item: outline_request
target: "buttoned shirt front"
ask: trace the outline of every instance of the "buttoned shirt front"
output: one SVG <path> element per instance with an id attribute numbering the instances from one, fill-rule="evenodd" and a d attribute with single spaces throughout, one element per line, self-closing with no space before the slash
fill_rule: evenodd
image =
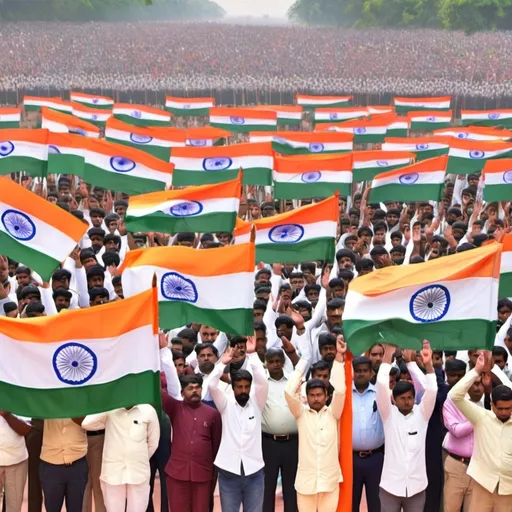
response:
<path id="1" fill-rule="evenodd" d="M 449 397 L 464 416 L 472 423 L 474 430 L 474 446 L 471 460 L 466 473 L 483 487 L 492 493 L 498 488 L 498 493 L 502 495 L 512 495 L 512 418 L 504 423 L 491 411 L 485 409 L 465 399 L 466 394 L 473 383 L 480 376 L 473 368 L 450 390 Z"/>
<path id="2" fill-rule="evenodd" d="M 105 438 L 100 479 L 109 485 L 140 484 L 149 481 L 150 475 L 149 459 L 157 449 L 160 435 L 160 427 L 158 417 L 154 408 L 148 404 L 141 404 L 128 409 L 116 409 L 108 412 L 86 416 L 82 424 L 85 429 L 93 431 L 105 429 Z"/>
<path id="3" fill-rule="evenodd" d="M 266 404 L 262 414 L 262 430 L 264 433 L 278 435 L 296 434 L 298 430 L 296 421 L 291 412 L 286 401 L 284 392 L 288 379 L 284 374 L 280 381 L 277 381 L 268 376 L 269 386 L 268 396 Z"/>
<path id="4" fill-rule="evenodd" d="M 28 458 L 28 452 L 26 447 L 25 438 L 14 431 L 7 422 L 4 417 L 0 416 L 0 466 L 8 466 L 20 463 Z"/>
<path id="5" fill-rule="evenodd" d="M 366 389 L 361 394 L 356 388 L 354 384 L 352 389 L 353 435 L 352 447 L 354 451 L 369 451 L 374 450 L 380 447 L 384 444 L 384 433 L 382 421 L 376 405 L 376 393 L 375 386 L 370 383 Z"/>
<path id="6" fill-rule="evenodd" d="M 448 396 L 443 406 L 443 421 L 445 426 L 448 430 L 443 442 L 443 448 L 450 453 L 468 459 L 472 457 L 474 445 L 474 430 L 473 425 L 460 411 Z M 482 406 L 481 402 L 475 405 Z"/>
<path id="7" fill-rule="evenodd" d="M 44 421 L 43 440 L 40 458 L 44 461 L 56 465 L 71 464 L 81 458 L 86 456 L 88 446 L 87 441 L 87 436 L 85 430 L 70 419 L 48 419 Z"/>

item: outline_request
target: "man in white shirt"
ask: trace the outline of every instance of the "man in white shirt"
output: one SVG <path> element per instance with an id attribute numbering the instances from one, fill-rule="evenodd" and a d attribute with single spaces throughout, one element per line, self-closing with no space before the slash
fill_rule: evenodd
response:
<path id="1" fill-rule="evenodd" d="M 160 432 L 160 427 L 156 411 L 151 405 L 142 404 L 128 408 L 116 409 L 112 411 L 87 416 L 82 423 L 82 427 L 86 430 L 96 431 L 105 429 L 105 437 L 101 475 L 100 476 L 105 505 L 107 512 L 125 510 L 125 503 L 127 502 L 126 512 L 138 512 L 146 510 L 149 501 L 150 479 L 150 467 L 149 460 L 158 447 Z"/>
<path id="2" fill-rule="evenodd" d="M 331 373 L 331 382 L 334 388 L 333 396 L 330 406 L 326 405 L 328 397 L 326 383 L 319 379 L 309 379 L 306 388 L 308 405 L 303 404 L 300 397 L 300 389 L 303 377 L 309 361 L 303 357 L 296 366 L 295 371 L 291 374 L 285 389 L 285 397 L 291 412 L 297 421 L 299 436 L 299 461 L 295 484 L 299 512 L 334 512 L 337 507 L 339 492 L 339 482 L 343 481 L 339 462 L 338 435 L 338 421 L 341 417 L 344 406 L 346 391 L 344 364 L 346 345 L 341 334 L 337 338 L 337 350 Z"/>
<path id="3" fill-rule="evenodd" d="M 432 362 L 432 351 L 428 341 L 424 341 L 421 355 L 427 372 L 424 394 L 419 405 L 415 405 L 415 393 L 413 384 L 407 381 L 399 381 L 392 390 L 393 404 L 391 400 L 389 385 L 389 375 L 391 368 L 391 353 L 384 354 L 384 361 L 379 368 L 376 385 L 376 400 L 384 427 L 385 445 L 384 463 L 380 485 L 381 512 L 396 512 L 402 508 L 408 512 L 423 512 L 426 497 L 425 492 L 427 485 L 425 447 L 428 424 L 434 409 L 437 392 L 437 383 Z"/>
<path id="4" fill-rule="evenodd" d="M 32 427 L 22 419 L 4 411 L 0 411 L 0 503 L 2 503 L 5 488 L 5 503 L 7 512 L 20 512 L 23 504 L 23 497 L 28 471 L 28 452 L 26 446 L 25 437 Z"/>
<path id="5" fill-rule="evenodd" d="M 261 363 L 255 351 L 256 340 L 252 337 L 247 340 L 247 351 L 251 371 L 241 370 L 231 374 L 231 383 L 233 394 L 226 394 L 220 384 L 225 366 L 231 362 L 233 355 L 233 347 L 228 348 L 210 376 L 209 389 L 216 407 L 222 418 L 222 435 L 221 444 L 215 460 L 219 473 L 219 484 L 222 512 L 239 512 L 241 503 L 245 512 L 261 512 L 263 503 L 264 485 L 264 463 L 262 454 L 261 433 L 262 412 L 267 400 L 269 384 Z"/>

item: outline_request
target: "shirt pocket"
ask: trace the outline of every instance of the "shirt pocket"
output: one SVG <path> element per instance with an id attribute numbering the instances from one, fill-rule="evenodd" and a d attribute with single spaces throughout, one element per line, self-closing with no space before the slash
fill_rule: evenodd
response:
<path id="1" fill-rule="evenodd" d="M 129 436 L 132 441 L 137 442 L 141 442 L 145 440 L 147 436 L 147 422 L 140 421 L 136 423 L 133 422 L 130 429 Z"/>

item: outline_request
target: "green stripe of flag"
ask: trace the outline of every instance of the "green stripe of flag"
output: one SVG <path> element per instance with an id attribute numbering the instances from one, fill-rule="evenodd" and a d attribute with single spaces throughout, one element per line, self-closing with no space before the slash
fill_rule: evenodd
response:
<path id="1" fill-rule="evenodd" d="M 512 152 L 508 151 L 494 158 L 465 158 L 454 156 L 449 156 L 446 172 L 446 174 L 455 174 L 464 175 L 481 172 L 487 161 L 511 157 L 510 156 Z"/>
<path id="2" fill-rule="evenodd" d="M 333 261 L 335 253 L 335 246 L 334 239 L 329 237 L 320 237 L 296 243 L 284 244 L 279 244 L 273 243 L 256 245 L 256 261 L 267 263 L 298 263 L 324 260 Z"/>
<path id="3" fill-rule="evenodd" d="M 500 273 L 499 289 L 498 296 L 500 298 L 505 298 L 512 297 L 512 272 Z"/>
<path id="4" fill-rule="evenodd" d="M 81 177 L 83 178 L 84 174 L 85 162 L 83 157 L 75 155 L 56 153 L 49 153 L 48 158 L 48 174 L 69 174 Z"/>
<path id="5" fill-rule="evenodd" d="M 301 199 L 324 198 L 330 197 L 338 190 L 341 196 L 351 195 L 351 183 L 333 183 L 329 182 L 325 183 L 294 183 L 274 182 L 274 193 L 276 199 Z"/>
<path id="6" fill-rule="evenodd" d="M 220 128 L 234 133 L 245 133 L 261 131 L 277 131 L 277 125 L 255 124 L 239 124 L 223 123 L 209 122 L 212 127 Z"/>
<path id="7" fill-rule="evenodd" d="M 229 180 L 233 180 L 237 178 L 239 170 L 237 169 L 222 171 L 194 171 L 179 169 L 174 169 L 173 174 L 173 185 L 178 186 L 200 185 L 221 183 Z M 265 168 L 243 168 L 242 184 L 247 185 L 272 185 L 272 173 L 271 169 Z"/>
<path id="8" fill-rule="evenodd" d="M 0 121 L 0 129 L 6 129 L 19 128 L 20 126 L 20 122 L 18 121 Z"/>
<path id="9" fill-rule="evenodd" d="M 480 126 L 493 127 L 512 128 L 512 117 L 507 118 L 487 119 L 466 119 L 462 120 L 462 126 Z"/>
<path id="10" fill-rule="evenodd" d="M 172 115 L 180 117 L 190 117 L 209 116 L 210 107 L 200 108 L 195 108 L 181 109 L 169 107 L 166 107 L 166 111 L 170 112 Z"/>
<path id="11" fill-rule="evenodd" d="M 376 167 L 357 169 L 353 169 L 353 181 L 356 182 L 371 181 L 377 175 L 381 173 L 391 171 L 395 169 L 409 165 L 410 164 L 400 164 L 400 165 L 381 167 L 378 166 Z"/>
<path id="12" fill-rule="evenodd" d="M 277 142 L 272 142 L 272 149 L 277 152 L 284 155 L 292 155 L 315 154 L 328 154 L 345 153 L 351 150 L 341 151 L 337 150 L 331 151 L 322 151 L 321 153 L 314 151 L 312 151 L 306 147 L 295 148 L 290 145 L 286 144 L 282 144 Z M 317 147 L 317 143 L 312 143 L 316 145 Z"/>
<path id="13" fill-rule="evenodd" d="M 439 122 L 433 123 L 435 122 L 421 121 L 411 121 L 411 130 L 426 131 L 434 131 L 432 130 L 447 128 L 451 126 L 451 121 L 445 122 Z"/>
<path id="14" fill-rule="evenodd" d="M 395 110 L 397 114 L 407 114 L 408 112 L 431 111 L 445 112 L 450 110 L 451 107 L 445 108 L 434 108 L 430 105 L 422 107 L 423 106 L 417 106 L 413 105 L 409 106 L 403 105 L 404 106 L 396 105 Z"/>
<path id="15" fill-rule="evenodd" d="M 447 155 L 449 151 L 449 147 L 447 146 L 446 148 L 442 148 L 430 150 L 419 151 L 411 150 L 411 152 L 415 153 L 417 156 L 416 161 L 420 161 L 432 158 L 443 155 Z"/>
<path id="16" fill-rule="evenodd" d="M 47 160 L 41 160 L 28 156 L 7 156 L 9 157 L 0 158 L 0 175 L 4 175 L 15 172 L 22 172 L 33 177 L 44 176 L 47 169 Z"/>
<path id="17" fill-rule="evenodd" d="M 501 201 L 509 201 L 512 197 L 512 184 L 503 183 L 499 185 L 492 185 L 486 184 L 483 191 L 483 197 L 484 201 L 488 202 Z"/>
<path id="18" fill-rule="evenodd" d="M 159 121 L 161 120 L 142 119 L 136 118 L 129 115 L 119 114 L 115 114 L 113 117 L 125 123 L 136 126 L 159 126 L 170 127 L 170 121 L 165 120 Z"/>
<path id="19" fill-rule="evenodd" d="M 440 200 L 443 189 L 443 184 L 427 184 L 415 185 L 393 184 L 387 184 L 389 185 L 377 186 L 370 189 L 370 202 L 377 203 L 387 201 L 405 201 L 409 202 L 420 201 L 426 201 L 431 200 L 436 201 Z"/>
<path id="20" fill-rule="evenodd" d="M 171 147 L 166 147 L 148 144 L 136 144 L 121 140 L 109 137 L 105 139 L 110 142 L 127 146 L 144 152 L 162 160 L 166 162 L 169 162 L 171 151 Z"/>

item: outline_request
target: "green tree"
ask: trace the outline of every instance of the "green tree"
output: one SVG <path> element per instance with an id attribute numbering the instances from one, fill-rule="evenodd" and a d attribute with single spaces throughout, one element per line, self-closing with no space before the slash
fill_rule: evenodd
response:
<path id="1" fill-rule="evenodd" d="M 512 8 L 512 0 L 440 0 L 440 16 L 444 27 L 455 30 L 462 30 L 468 33 L 480 31 L 491 30 L 498 28 L 511 28 L 509 22 L 511 20 Z"/>

